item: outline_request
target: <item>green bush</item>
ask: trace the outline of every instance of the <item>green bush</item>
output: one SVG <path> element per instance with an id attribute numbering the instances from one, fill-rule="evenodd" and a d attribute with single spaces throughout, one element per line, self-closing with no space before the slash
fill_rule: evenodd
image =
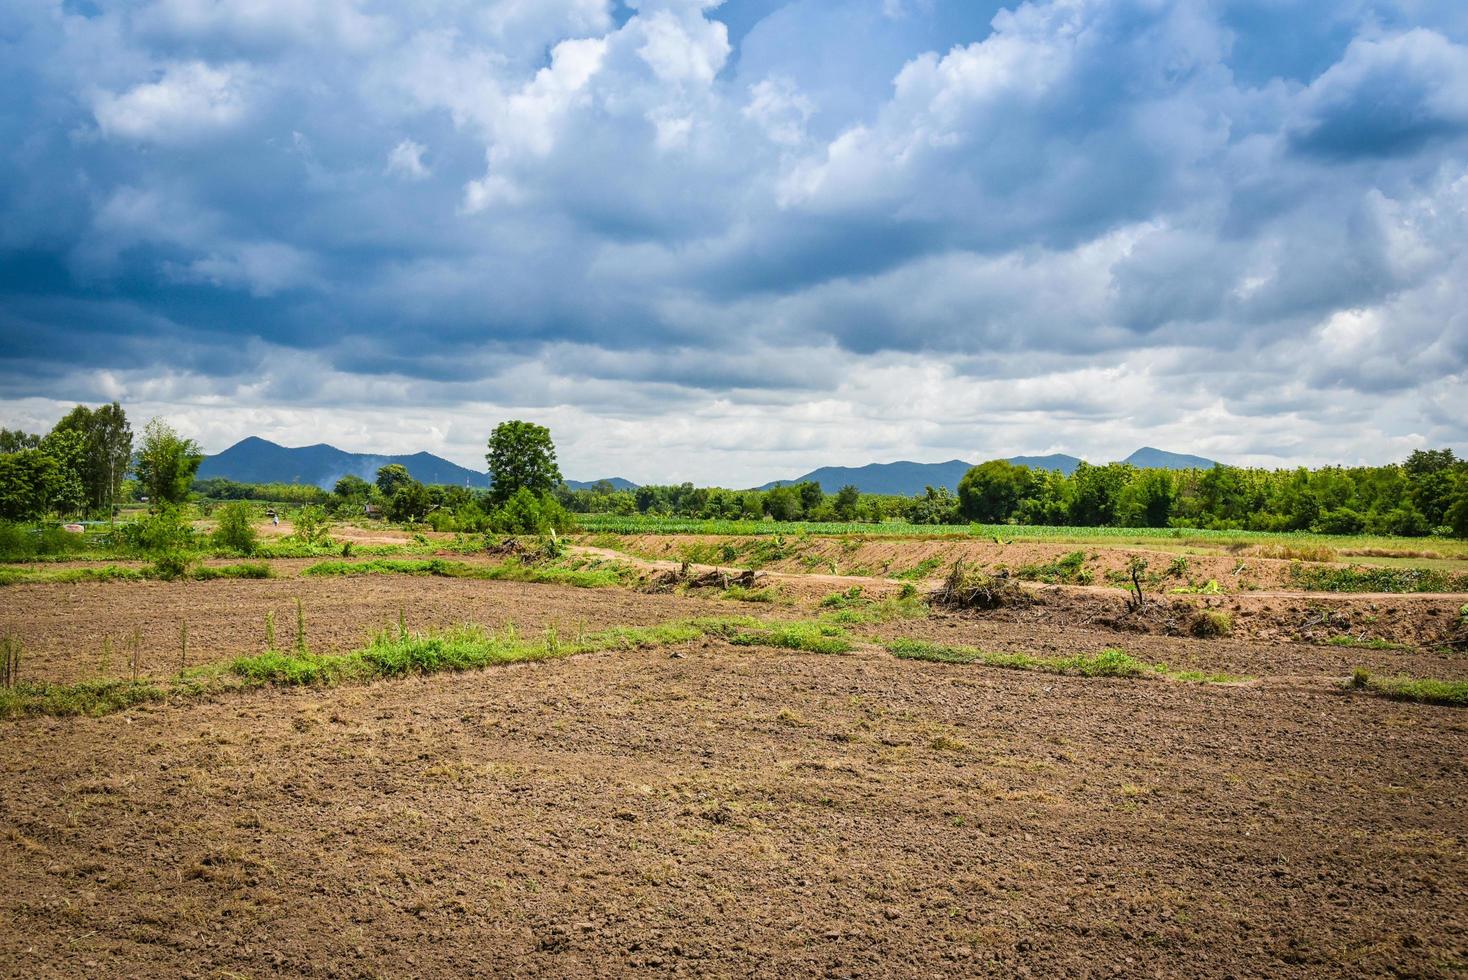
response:
<path id="1" fill-rule="evenodd" d="M 490 529 L 495 533 L 506 534 L 528 534 L 545 535 L 553 531 L 562 532 L 572 529 L 573 523 L 570 514 L 550 495 L 538 496 L 528 489 L 521 488 L 489 516 Z"/>
<path id="2" fill-rule="evenodd" d="M 143 555 L 174 554 L 195 550 L 196 537 L 190 522 L 178 507 L 166 507 L 156 513 L 131 523 L 118 525 L 116 536 L 117 543 L 123 550 Z"/>
<path id="3" fill-rule="evenodd" d="M 167 581 L 171 581 L 184 577 L 188 572 L 188 560 L 182 556 L 177 554 L 161 554 L 155 560 L 145 571 L 147 577 Z"/>
<path id="4" fill-rule="evenodd" d="M 293 530 L 292 537 L 298 541 L 312 547 L 326 547 L 332 544 L 329 535 L 330 521 L 324 509 L 318 506 L 304 507 L 293 516 Z"/>
<path id="5" fill-rule="evenodd" d="M 214 544 L 218 547 L 243 555 L 253 554 L 256 544 L 256 532 L 252 522 L 252 509 L 249 504 L 242 502 L 232 502 L 221 507 L 216 511 L 217 525 L 213 535 Z"/>

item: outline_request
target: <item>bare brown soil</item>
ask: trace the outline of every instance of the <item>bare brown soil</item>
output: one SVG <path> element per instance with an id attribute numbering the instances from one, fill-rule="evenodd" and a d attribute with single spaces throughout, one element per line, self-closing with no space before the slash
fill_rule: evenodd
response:
<path id="1" fill-rule="evenodd" d="M 1429 648 L 1445 645 L 1458 630 L 1465 594 L 1321 593 L 1285 589 L 1253 591 L 1221 595 L 1176 595 L 1148 592 L 1145 613 L 1132 612 L 1128 591 L 1112 586 L 1048 585 L 1029 582 L 1023 587 L 1040 599 L 1039 609 L 1007 615 L 1045 623 L 1108 627 L 1124 633 L 1187 634 L 1191 616 L 1198 610 L 1220 610 L 1231 618 L 1234 636 L 1255 640 L 1321 643 L 1348 637 L 1364 646 L 1373 640 Z M 889 596 L 908 584 L 892 578 L 788 570 L 789 560 L 761 571 L 761 584 L 810 607 L 832 593 L 856 587 L 874 599 Z M 591 546 L 576 546 L 578 552 L 600 558 L 622 558 L 653 572 L 665 572 L 683 567 L 677 558 L 637 558 L 643 547 L 633 543 L 626 552 Z M 694 573 L 711 570 L 738 571 L 736 566 L 688 565 Z M 939 580 L 930 578 L 911 583 L 927 593 L 937 586 Z"/>
<path id="2" fill-rule="evenodd" d="M 1455 975 L 1468 959 L 1468 713 L 1344 694 L 1318 683 L 1226 687 L 1060 677 L 896 660 L 874 651 L 835 657 L 736 648 L 709 641 L 670 651 L 609 654 L 336 690 L 268 691 L 93 720 L 28 720 L 7 724 L 0 745 L 0 975 L 365 976 L 676 974 L 882 976 L 1282 976 Z M 939 617 L 921 628 L 959 633 L 980 627 L 969 617 Z M 550 587 L 506 586 L 539 607 Z M 1071 649 L 1085 639 L 1052 632 L 1047 639 Z"/>
<path id="3" fill-rule="evenodd" d="M 1107 574 L 1124 572 L 1133 556 L 1146 559 L 1151 572 L 1164 574 L 1163 589 L 1216 582 L 1224 592 L 1290 589 L 1292 560 L 1257 556 L 1258 547 L 1238 554 L 1182 553 L 1172 550 L 1090 545 L 1073 543 L 1003 542 L 974 538 L 924 540 L 886 537 L 788 537 L 784 539 L 789 556 L 762 565 L 766 570 L 793 573 L 822 573 L 863 577 L 896 577 L 935 562 L 938 570 L 960 560 L 978 569 L 1012 571 L 1053 562 L 1078 550 L 1086 554 L 1085 568 L 1098 584 L 1105 582 Z M 645 558 L 675 561 L 689 553 L 728 545 L 741 549 L 749 547 L 752 538 L 708 535 L 662 535 L 620 535 L 616 549 Z M 1186 559 L 1186 569 L 1178 573 L 1166 574 L 1178 558 Z M 585 536 L 587 542 L 604 540 L 607 536 Z"/>
<path id="4" fill-rule="evenodd" d="M 1140 615 L 1114 587 L 1032 586 L 1033 605 L 848 626 L 862 645 L 841 657 L 731 646 L 718 641 L 340 688 L 233 692 L 206 703 L 147 706 L 101 719 L 24 719 L 0 723 L 0 976 L 603 976 L 645 972 L 723 976 L 1462 976 L 1468 959 L 1468 710 L 1398 703 L 1341 689 L 1348 672 L 1468 679 L 1468 656 L 1444 646 L 1463 597 L 1309 595 L 1270 588 L 1273 562 L 1247 557 L 1255 590 L 1232 595 L 1153 597 Z M 308 560 L 272 561 L 278 579 L 21 585 L 0 589 L 0 629 L 22 639 L 24 679 L 72 681 L 99 675 L 103 636 L 113 638 L 111 676 L 126 675 L 126 638 L 141 631 L 144 677 L 167 677 L 179 667 L 179 625 L 188 622 L 190 665 L 260 651 L 270 611 L 280 645 L 290 645 L 299 597 L 313 650 L 348 650 L 401 614 L 412 629 L 469 622 L 563 633 L 702 616 L 812 617 L 824 596 L 853 587 L 881 599 L 904 586 L 889 576 L 962 544 L 967 561 L 1015 567 L 1075 550 L 1059 546 L 877 540 L 858 545 L 861 565 L 841 542 L 836 572 L 802 552 L 761 579 L 786 601 L 759 605 L 688 594 L 401 576 L 300 578 Z M 1232 685 L 1082 678 L 897 660 L 872 642 L 900 636 L 1050 657 L 1120 647 L 1144 662 L 1252 678 Z M 654 536 L 633 545 L 649 573 L 679 567 L 678 539 Z M 1195 607 L 1228 612 L 1234 634 L 1205 641 L 1185 634 Z M 1409 645 L 1387 650 L 1326 645 L 1341 635 Z M 1097 577 L 1129 553 L 1092 550 Z"/>
<path id="5" fill-rule="evenodd" d="M 511 623 L 530 636 L 552 626 L 564 637 L 617 625 L 644 625 L 703 615 L 729 615 L 729 603 L 676 595 L 647 596 L 624 590 L 520 585 L 516 583 L 394 575 L 189 582 L 127 582 L 17 585 L 4 588 L 0 629 L 19 638 L 23 645 L 23 679 L 68 682 L 101 676 L 130 677 L 126 652 L 135 629 L 142 639 L 141 677 L 167 677 L 179 670 L 181 625 L 188 626 L 187 662 L 191 666 L 263 651 L 266 615 L 273 612 L 278 646 L 289 648 L 294 642 L 297 598 L 302 602 L 308 647 L 320 653 L 359 648 L 374 631 L 397 623 L 400 612 L 411 630 L 473 622 L 497 629 Z M 103 640 L 111 637 L 111 665 L 103 665 Z M 272 562 L 282 576 L 289 574 L 287 567 L 310 562 Z"/>
<path id="6" fill-rule="evenodd" d="M 298 574 L 315 559 L 271 561 L 278 578 L 261 580 L 31 584 L 5 587 L 0 632 L 16 636 L 24 646 L 22 678 L 58 682 L 130 675 L 129 652 L 135 630 L 141 641 L 140 677 L 171 677 L 183 662 L 192 666 L 259 652 L 265 648 L 267 615 L 274 614 L 277 644 L 287 648 L 294 643 L 297 598 L 302 603 L 308 647 L 322 653 L 360 647 L 370 634 L 403 618 L 412 630 L 475 622 L 495 629 L 510 624 L 529 634 L 552 628 L 564 637 L 617 625 L 644 625 L 697 616 L 812 616 L 826 596 L 856 587 L 873 600 L 896 594 L 905 584 L 885 579 L 798 572 L 762 572 L 758 584 L 781 596 L 783 605 L 720 601 L 715 590 L 645 594 L 619 589 L 594 589 L 396 575 L 308 578 Z M 1190 616 L 1198 609 L 1220 610 L 1231 616 L 1233 640 L 1258 651 L 1248 672 L 1259 676 L 1282 672 L 1275 660 L 1292 658 L 1303 643 L 1307 660 L 1347 674 L 1351 666 L 1393 665 L 1393 672 L 1457 676 L 1468 664 L 1460 654 L 1442 651 L 1457 624 L 1461 595 L 1366 596 L 1263 592 L 1224 596 L 1151 596 L 1146 615 L 1129 612 L 1126 595 L 1116 588 L 1026 585 L 1038 599 L 1034 606 L 965 618 L 965 642 L 990 641 L 989 624 L 1003 624 L 1022 639 L 1055 630 L 1080 632 L 1091 638 L 1087 647 L 1121 646 L 1136 651 L 1145 635 L 1187 638 Z M 1408 652 L 1319 646 L 1339 637 L 1407 645 Z M 652 574 L 679 568 L 677 560 L 627 559 Z M 901 632 L 906 622 L 870 630 L 887 637 Z M 576 550 L 596 558 L 616 553 L 583 547 Z M 186 660 L 180 637 L 185 623 L 188 631 Z M 1211 641 L 1196 648 L 1207 652 L 1225 641 Z"/>

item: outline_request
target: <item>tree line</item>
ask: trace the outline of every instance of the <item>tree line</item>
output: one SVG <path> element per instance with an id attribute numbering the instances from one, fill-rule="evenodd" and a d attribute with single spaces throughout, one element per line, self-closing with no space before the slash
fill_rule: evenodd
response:
<path id="1" fill-rule="evenodd" d="M 0 427 L 0 519 L 22 521 L 53 517 L 112 517 L 121 503 L 139 499 L 166 504 L 186 500 L 203 454 L 196 443 L 182 437 L 161 418 L 149 421 L 137 446 L 126 413 L 116 401 L 95 409 L 80 404 L 61 418 L 45 436 Z"/>
<path id="2" fill-rule="evenodd" d="M 1468 463 L 1448 449 L 1414 451 L 1399 465 L 1272 470 L 1226 466 L 1185 470 L 1141 469 L 1125 463 L 1081 464 L 1071 475 L 990 460 L 969 469 L 954 492 L 934 486 L 912 497 L 866 494 L 849 485 L 830 495 L 815 481 L 751 491 L 682 484 L 617 490 L 608 483 L 573 491 L 563 482 L 549 429 L 516 419 L 496 425 L 486 445 L 491 489 L 423 485 L 398 463 L 383 466 L 371 481 L 356 475 L 342 476 L 331 490 L 293 484 L 248 484 L 222 479 L 194 480 L 203 452 L 160 419 L 149 421 L 137 448 L 125 412 L 116 402 L 93 409 L 78 404 L 44 436 L 0 428 L 0 519 L 16 521 L 77 515 L 113 515 L 119 503 L 138 498 L 160 507 L 181 503 L 193 494 L 212 500 L 263 500 L 313 505 L 337 516 L 376 514 L 394 522 L 427 523 L 441 531 L 522 531 L 566 528 L 575 513 L 648 514 L 696 518 L 823 522 L 887 522 L 942 525 L 968 523 L 1074 526 L 1161 527 L 1417 536 L 1437 533 L 1468 537 Z"/>
<path id="3" fill-rule="evenodd" d="M 1468 537 L 1468 462 L 1457 458 L 1451 449 L 1414 451 L 1403 463 L 1383 466 L 1272 470 L 1217 465 L 1209 469 L 1172 470 L 1142 469 L 1125 463 L 1082 464 L 1072 473 L 1033 469 L 994 459 L 971 468 L 960 481 L 956 495 L 940 486 L 911 497 L 868 495 L 849 485 L 830 495 L 817 483 L 809 482 L 761 491 L 695 487 L 690 483 L 618 491 L 606 484 L 579 491 L 560 489 L 562 505 L 574 513 L 648 514 L 713 519 L 864 522 L 901 521 L 922 525 L 970 523 L 1066 526 L 1156 527 L 1418 536 L 1436 533 Z"/>

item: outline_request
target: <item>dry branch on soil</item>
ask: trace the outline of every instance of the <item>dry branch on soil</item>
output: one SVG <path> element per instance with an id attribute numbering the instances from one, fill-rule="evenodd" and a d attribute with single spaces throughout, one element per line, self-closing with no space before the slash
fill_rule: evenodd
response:
<path id="1" fill-rule="evenodd" d="M 765 577 L 764 573 L 749 569 L 737 572 L 716 569 L 695 573 L 689 562 L 684 562 L 678 569 L 661 572 L 652 579 L 649 585 L 649 591 L 668 591 L 679 586 L 691 589 L 701 589 L 705 588 L 727 590 L 735 586 L 750 588 Z"/>
<path id="2" fill-rule="evenodd" d="M 993 610 L 1006 607 L 1027 606 L 1035 602 L 1034 596 L 1002 571 L 996 575 L 969 568 L 961 560 L 954 563 L 940 588 L 929 595 L 929 605 L 945 608 Z"/>

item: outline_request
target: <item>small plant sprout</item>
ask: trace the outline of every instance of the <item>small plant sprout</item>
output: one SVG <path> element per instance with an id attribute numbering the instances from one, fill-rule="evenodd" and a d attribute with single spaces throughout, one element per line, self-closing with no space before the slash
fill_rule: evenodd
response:
<path id="1" fill-rule="evenodd" d="M 99 674 L 104 677 L 111 673 L 112 669 L 113 653 L 112 638 L 108 635 L 104 634 L 99 662 Z"/>
<path id="2" fill-rule="evenodd" d="M 20 639 L 7 631 L 0 639 L 0 687 L 9 688 L 14 687 L 18 681 L 22 654 L 22 645 Z"/>

